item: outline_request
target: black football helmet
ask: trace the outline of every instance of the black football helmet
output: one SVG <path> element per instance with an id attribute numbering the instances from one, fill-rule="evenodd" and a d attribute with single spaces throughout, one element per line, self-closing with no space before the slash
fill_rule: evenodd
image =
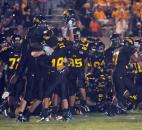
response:
<path id="1" fill-rule="evenodd" d="M 97 41 L 99 41 L 99 38 L 93 37 L 87 37 L 87 40 L 89 44 L 96 44 Z"/>
<path id="2" fill-rule="evenodd" d="M 134 42 L 134 47 L 135 47 L 137 51 L 142 51 L 142 41 L 139 37 L 138 39 L 135 39 Z"/>
<path id="3" fill-rule="evenodd" d="M 133 39 L 129 37 L 125 37 L 123 41 L 123 44 L 127 46 L 134 46 L 134 40 Z"/>
<path id="4" fill-rule="evenodd" d="M 45 29 L 44 31 L 43 29 L 42 35 L 43 41 L 47 42 L 54 34 L 53 30 L 49 29 Z"/>
<path id="5" fill-rule="evenodd" d="M 94 56 L 96 52 L 96 48 L 97 50 L 96 45 L 97 44 L 91 43 L 90 42 L 88 49 L 88 55 L 90 56 Z"/>
<path id="6" fill-rule="evenodd" d="M 105 88 L 107 84 L 107 81 L 104 75 L 100 75 L 100 77 L 97 81 L 97 86 L 99 90 L 100 88 L 100 90 Z"/>
<path id="7" fill-rule="evenodd" d="M 98 40 L 96 44 L 96 48 L 95 57 L 98 58 L 102 57 L 104 55 L 105 47 L 104 43 L 100 40 Z"/>
<path id="8" fill-rule="evenodd" d="M 89 55 L 97 58 L 104 53 L 105 46 L 102 41 L 98 38 L 89 38 L 88 43 L 89 41 L 88 53 Z"/>
<path id="9" fill-rule="evenodd" d="M 44 42 L 43 37 L 43 33 L 45 30 L 45 28 L 37 27 L 33 29 L 30 37 L 29 40 L 30 47 L 34 49 L 41 49 L 43 45 L 43 40 Z"/>
<path id="10" fill-rule="evenodd" d="M 94 73 L 87 73 L 86 75 L 86 79 L 87 87 L 94 89 L 95 87 L 95 81 L 96 79 Z"/>
<path id="11" fill-rule="evenodd" d="M 15 48 L 19 48 L 21 45 L 23 41 L 22 37 L 20 35 L 14 34 L 11 39 L 11 46 Z"/>
<path id="12" fill-rule="evenodd" d="M 63 13 L 64 19 L 67 24 L 68 22 L 68 21 L 72 19 L 72 20 L 75 19 L 76 19 L 76 14 L 74 10 L 72 9 L 67 9 L 69 10 L 65 10 Z"/>
<path id="13" fill-rule="evenodd" d="M 98 42 L 97 40 L 96 48 L 98 52 L 103 53 L 105 49 L 105 47 L 104 43 L 100 40 Z"/>
<path id="14" fill-rule="evenodd" d="M 60 42 L 64 42 L 65 39 L 64 38 L 62 34 L 62 30 L 59 28 L 54 28 L 53 31 L 55 36 L 57 37 L 59 43 Z"/>
<path id="15" fill-rule="evenodd" d="M 79 29 L 75 29 L 73 33 L 74 33 L 74 40 L 76 41 L 80 40 L 81 36 L 81 33 Z"/>
<path id="16" fill-rule="evenodd" d="M 80 45 L 79 52 L 80 54 L 84 54 L 87 53 L 89 44 L 88 43 L 88 42 L 86 37 L 81 37 L 79 40 L 79 47 Z"/>
<path id="17" fill-rule="evenodd" d="M 38 26 L 39 24 L 40 26 L 42 22 L 46 21 L 45 17 L 41 15 L 37 15 L 39 16 L 35 16 L 33 19 L 33 25 Z"/>
<path id="18" fill-rule="evenodd" d="M 119 34 L 115 33 L 111 35 L 110 38 L 111 43 L 110 44 L 111 47 L 116 48 L 120 46 L 121 44 L 121 39 Z"/>
<path id="19" fill-rule="evenodd" d="M 0 50 L 5 48 L 9 48 L 10 46 L 10 45 L 7 41 L 6 37 L 3 37 L 1 40 L 0 46 Z"/>

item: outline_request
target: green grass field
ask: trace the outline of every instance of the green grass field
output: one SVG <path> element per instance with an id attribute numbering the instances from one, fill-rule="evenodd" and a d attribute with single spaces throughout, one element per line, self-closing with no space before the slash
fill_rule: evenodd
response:
<path id="1" fill-rule="evenodd" d="M 39 123 L 35 122 L 39 119 L 36 117 L 32 118 L 29 123 L 18 123 L 13 119 L 5 118 L 2 116 L 0 116 L 0 130 L 142 130 L 142 112 L 138 112 L 140 113 L 130 113 L 127 115 L 121 115 L 112 117 L 108 117 L 102 114 L 98 114 L 94 113 L 95 114 L 89 114 L 85 116 L 82 115 L 78 116 L 77 116 L 70 121 L 68 122 L 59 121 L 41 122 Z"/>

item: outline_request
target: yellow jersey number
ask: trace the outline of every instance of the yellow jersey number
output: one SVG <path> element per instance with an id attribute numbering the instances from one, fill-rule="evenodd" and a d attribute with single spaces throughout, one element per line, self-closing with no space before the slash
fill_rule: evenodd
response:
<path id="1" fill-rule="evenodd" d="M 72 59 L 74 58 L 69 58 L 70 65 L 71 67 L 75 67 L 78 68 L 83 66 L 82 59 L 83 58 L 78 58 Z"/>
<path id="2" fill-rule="evenodd" d="M 104 61 L 95 61 L 94 64 L 95 69 L 96 67 L 100 67 L 106 64 L 105 63 Z"/>
<path id="3" fill-rule="evenodd" d="M 57 59 L 52 59 L 52 67 L 57 67 L 65 65 L 64 64 L 64 59 L 65 58 L 61 57 Z"/>
<path id="4" fill-rule="evenodd" d="M 9 58 L 10 66 L 9 64 L 9 69 L 14 70 L 12 69 L 17 69 L 20 59 L 21 58 Z"/>

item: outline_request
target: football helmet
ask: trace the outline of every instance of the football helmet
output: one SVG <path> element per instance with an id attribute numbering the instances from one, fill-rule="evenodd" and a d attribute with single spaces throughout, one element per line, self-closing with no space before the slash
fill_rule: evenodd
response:
<path id="1" fill-rule="evenodd" d="M 90 56 L 94 56 L 96 52 L 96 45 L 94 43 L 92 44 L 93 43 L 89 44 L 88 51 L 88 55 Z"/>
<path id="2" fill-rule="evenodd" d="M 72 19 L 73 20 L 77 19 L 76 18 L 76 14 L 74 10 L 72 9 L 67 9 L 69 10 L 65 10 L 63 13 L 64 19 L 67 24 L 68 22 L 68 21 Z"/>
<path id="3" fill-rule="evenodd" d="M 46 20 L 44 16 L 40 15 L 36 16 L 33 18 L 33 25 L 37 26 L 41 24 L 42 22 Z"/>
<path id="4" fill-rule="evenodd" d="M 49 29 L 45 29 L 44 31 L 43 29 L 42 35 L 43 41 L 47 41 L 51 38 L 49 37 L 52 37 L 54 33 L 53 30 Z"/>
<path id="5" fill-rule="evenodd" d="M 14 34 L 11 39 L 12 43 L 11 41 L 11 46 L 13 47 L 17 47 L 16 48 L 21 46 L 21 45 L 23 41 L 23 40 L 20 35 Z"/>
<path id="6" fill-rule="evenodd" d="M 140 39 L 135 39 L 134 42 L 134 46 L 140 50 L 141 50 L 142 44 L 142 40 Z"/>
<path id="7" fill-rule="evenodd" d="M 96 47 L 95 55 L 93 55 L 97 58 L 99 58 L 103 56 L 105 50 L 105 46 L 101 40 L 99 40 L 98 42 L 97 40 Z"/>
<path id="8" fill-rule="evenodd" d="M 111 40 L 110 45 L 111 47 L 115 48 L 119 47 L 121 43 L 121 39 L 119 34 L 115 33 L 111 35 L 110 38 L 110 42 Z"/>
<path id="9" fill-rule="evenodd" d="M 127 46 L 134 46 L 134 40 L 133 39 L 129 37 L 125 37 L 123 41 L 123 44 Z"/>
<path id="10" fill-rule="evenodd" d="M 104 52 L 105 48 L 105 47 L 104 43 L 100 40 L 98 42 L 97 40 L 96 48 L 98 52 Z"/>
<path id="11" fill-rule="evenodd" d="M 95 81 L 96 79 L 94 73 L 88 73 L 86 74 L 86 78 L 87 86 L 90 88 L 95 88 Z"/>

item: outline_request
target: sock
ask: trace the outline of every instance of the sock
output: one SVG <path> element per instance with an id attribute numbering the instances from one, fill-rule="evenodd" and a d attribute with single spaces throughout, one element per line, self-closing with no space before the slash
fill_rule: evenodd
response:
<path id="1" fill-rule="evenodd" d="M 33 114 L 29 111 L 28 111 L 25 116 L 28 118 Z"/>
<path id="2" fill-rule="evenodd" d="M 43 109 L 43 117 L 46 118 L 48 117 L 50 113 L 49 114 L 49 109 Z"/>
<path id="3" fill-rule="evenodd" d="M 23 116 L 23 112 L 19 112 L 18 114 L 19 116 Z"/>
<path id="4" fill-rule="evenodd" d="M 68 113 L 68 109 L 63 109 L 63 116 L 67 114 Z"/>
<path id="5" fill-rule="evenodd" d="M 56 115 L 58 112 L 58 107 L 56 106 L 54 107 L 53 107 L 52 111 L 53 115 Z"/>
<path id="6" fill-rule="evenodd" d="M 75 114 L 75 107 L 74 106 L 70 106 L 70 112 L 73 114 Z"/>

